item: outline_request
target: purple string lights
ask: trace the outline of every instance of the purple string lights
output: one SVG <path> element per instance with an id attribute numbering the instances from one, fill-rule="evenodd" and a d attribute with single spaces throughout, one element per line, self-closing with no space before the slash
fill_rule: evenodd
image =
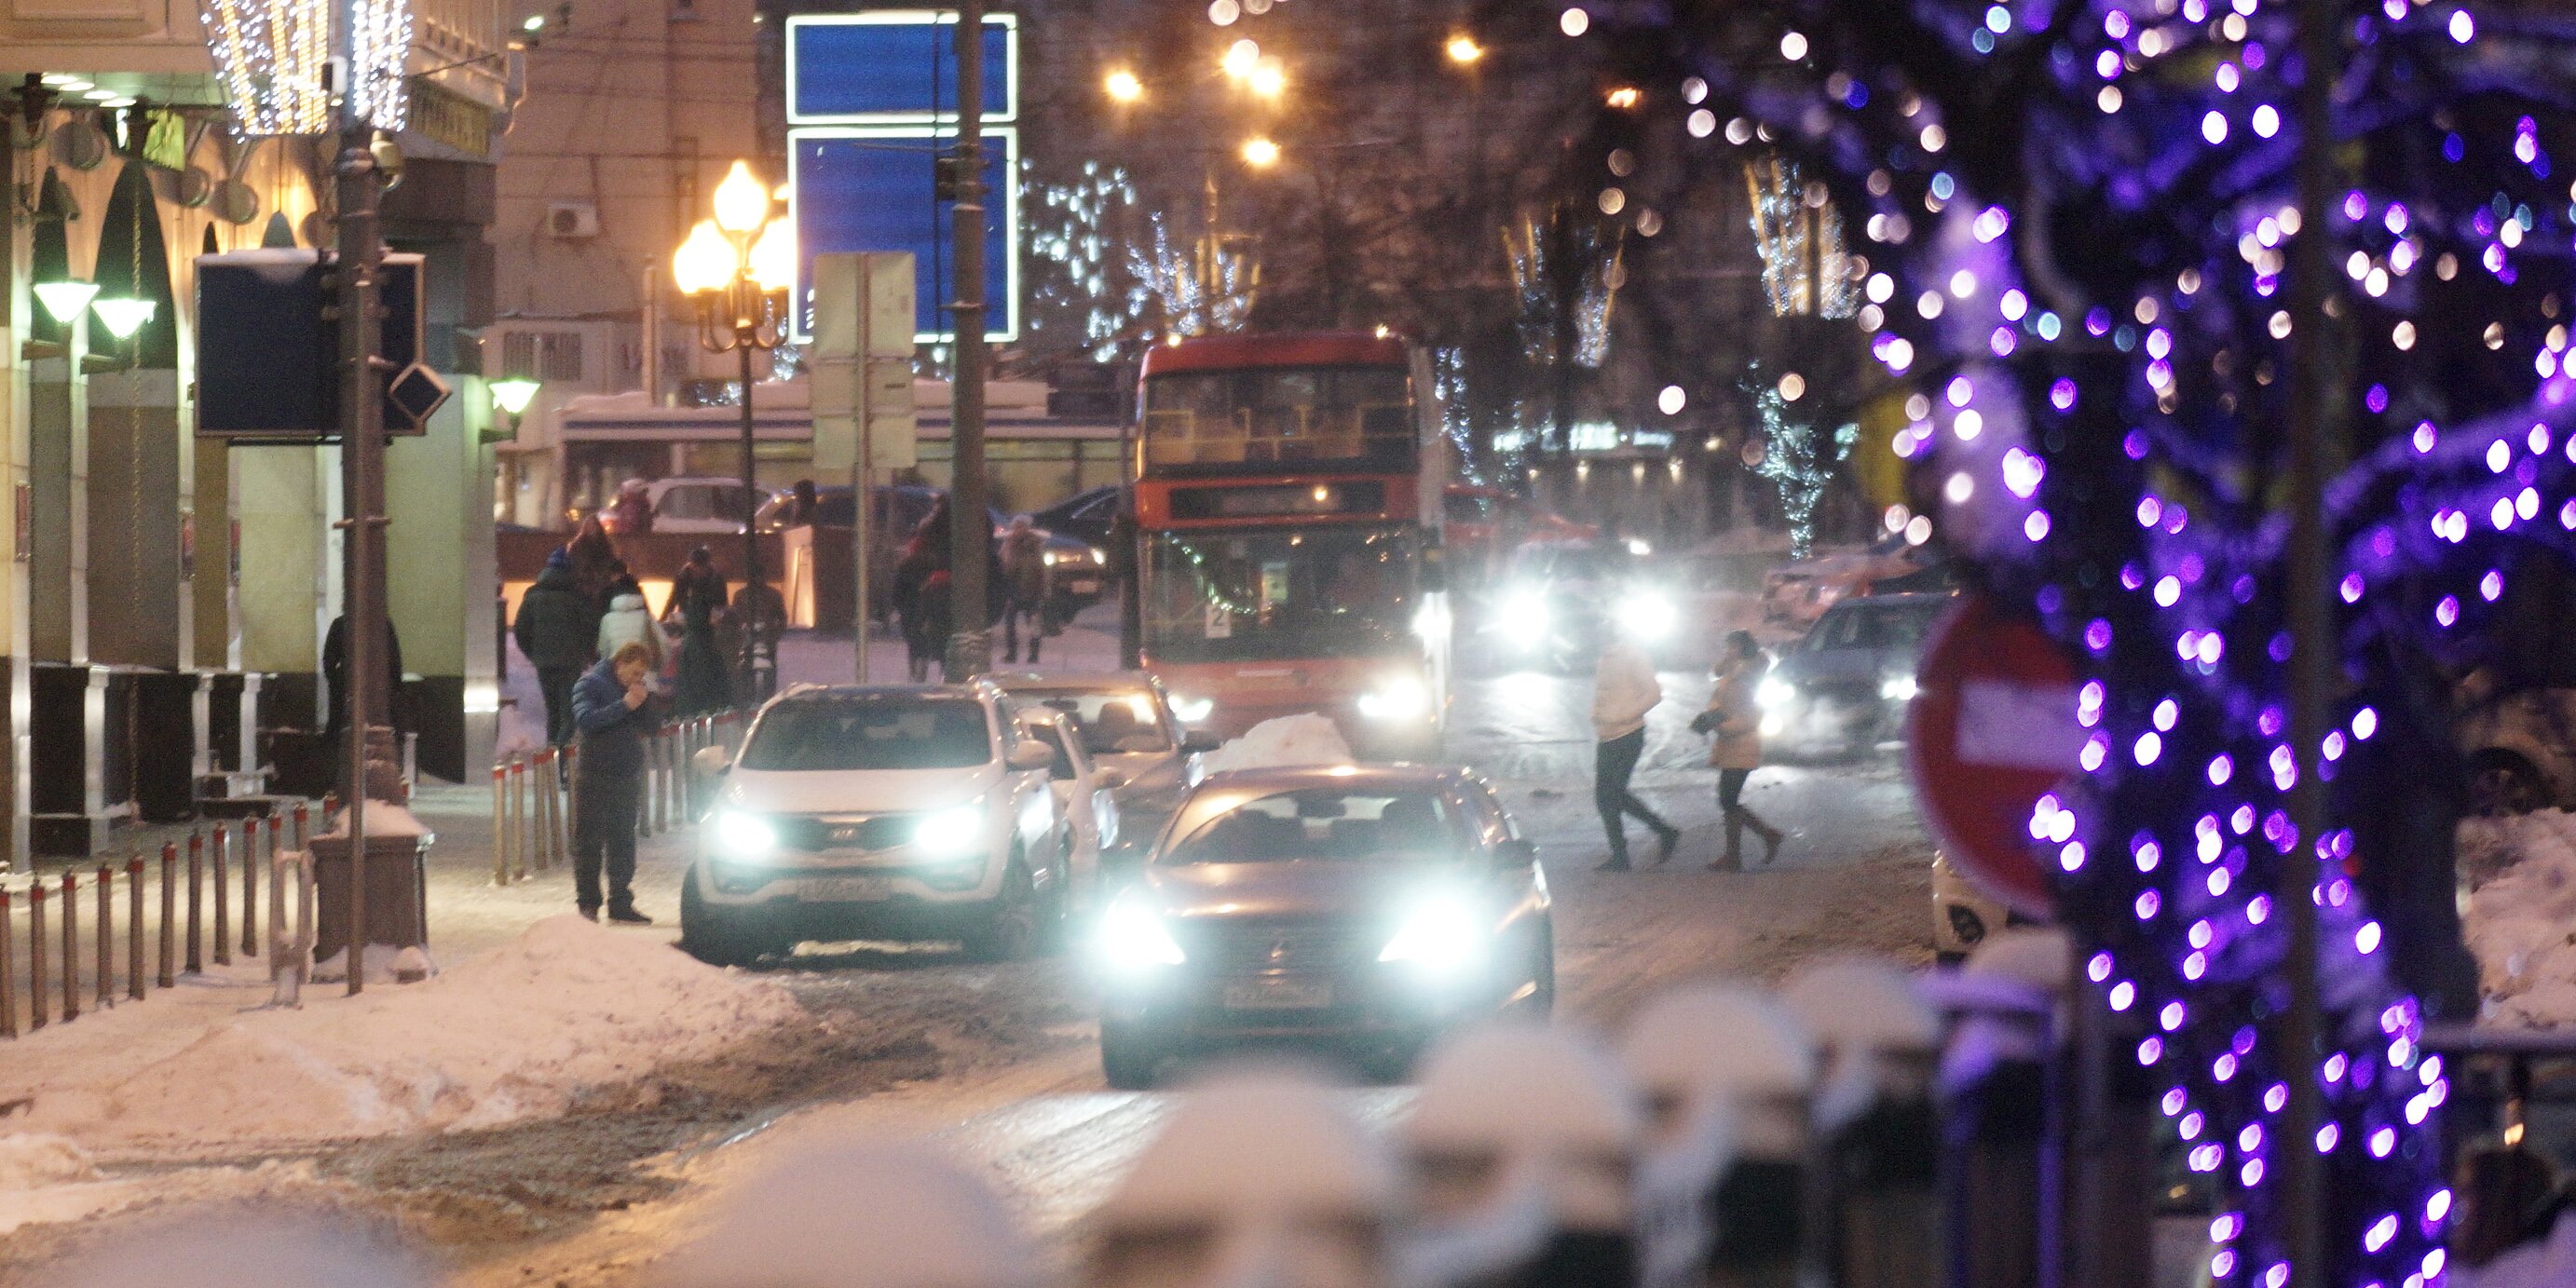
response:
<path id="1" fill-rule="evenodd" d="M 2021 599 L 2091 672 L 2079 693 L 2080 772 L 2030 819 L 2095 982 L 2114 1011 L 2139 1023 L 2134 1057 L 2170 1082 L 2159 1103 L 2189 1166 L 2212 1186 L 2213 1281 L 2278 1288 L 2290 1279 L 2276 1180 L 2288 1148 L 2321 1154 L 2331 1194 L 2325 1281 L 2365 1288 L 2418 1288 L 2443 1281 L 2442 1228 L 2451 1208 L 2428 1127 L 2449 1092 L 2440 1064 L 2419 1051 L 2423 1011 L 2391 973 L 2392 937 L 2351 878 L 2374 858 L 2341 805 L 2322 836 L 2301 837 L 2287 810 L 2303 759 L 2286 740 L 2285 528 L 2266 482 L 2279 474 L 2292 321 L 2282 290 L 2296 238 L 2331 238 L 2335 314 L 2352 335 L 2350 432 L 2359 457 L 2327 494 L 2344 566 L 2335 586 L 2356 694 L 2313 762 L 2329 785 L 2407 712 L 2371 705 L 2374 647 L 2453 648 L 2507 607 L 2520 555 L 2576 529 L 2576 414 L 2568 339 L 2576 191 L 2551 175 L 2553 85 L 2516 86 L 2514 68 L 2550 66 L 2450 0 L 2351 0 L 2338 145 L 2361 156 L 2349 188 L 2313 229 L 2292 200 L 2299 68 L 2284 0 L 2104 0 L 2041 6 L 1934 0 L 1851 7 L 1793 0 L 1680 0 L 1655 15 L 1594 21 L 1603 35 L 1667 24 L 1680 51 L 1669 75 L 1704 81 L 1732 146 L 1759 136 L 1826 180 L 1856 239 L 1868 351 L 1917 392 L 1896 443 L 1941 540 L 2002 596 Z M 2306 897 L 2319 911 L 2325 1047 L 2313 1053 L 2278 1049 L 2285 940 L 2277 901 Z M 2305 1140 L 2280 1129 L 2294 1078 L 2317 1080 L 2327 1119 Z M 2321 860 L 2317 890 L 2282 890 L 2282 859 L 2304 844 Z"/>

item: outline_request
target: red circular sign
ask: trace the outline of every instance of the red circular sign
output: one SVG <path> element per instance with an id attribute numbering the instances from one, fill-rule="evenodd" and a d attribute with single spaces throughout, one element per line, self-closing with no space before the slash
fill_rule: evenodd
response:
<path id="1" fill-rule="evenodd" d="M 1917 672 L 1918 691 L 1908 712 L 1908 762 L 1920 808 L 1953 864 L 1984 890 L 2026 917 L 2047 918 L 2053 913 L 2054 893 L 2045 863 L 2052 851 L 2032 836 L 2032 815 L 2041 797 L 2076 772 L 2085 735 L 2077 720 L 2077 672 L 2059 647 L 2028 619 L 2005 612 L 1989 597 L 1971 591 L 1936 624 Z"/>

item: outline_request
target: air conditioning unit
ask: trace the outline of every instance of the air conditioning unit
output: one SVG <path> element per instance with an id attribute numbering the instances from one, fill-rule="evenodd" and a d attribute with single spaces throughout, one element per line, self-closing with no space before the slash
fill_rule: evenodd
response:
<path id="1" fill-rule="evenodd" d="M 598 213 L 595 205 L 589 202 L 549 202 L 546 227 L 550 236 L 560 239 L 583 239 L 597 236 L 600 231 Z"/>

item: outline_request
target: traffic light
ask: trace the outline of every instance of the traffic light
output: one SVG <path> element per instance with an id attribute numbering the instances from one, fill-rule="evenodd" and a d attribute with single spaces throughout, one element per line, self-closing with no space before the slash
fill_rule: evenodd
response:
<path id="1" fill-rule="evenodd" d="M 964 194 L 973 178 L 969 159 L 952 149 L 942 149 L 935 157 L 934 196 L 938 202 L 955 202 Z"/>

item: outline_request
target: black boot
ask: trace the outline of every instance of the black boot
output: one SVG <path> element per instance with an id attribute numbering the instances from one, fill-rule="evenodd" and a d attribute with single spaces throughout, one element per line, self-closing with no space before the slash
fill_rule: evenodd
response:
<path id="1" fill-rule="evenodd" d="M 630 903 L 612 904 L 608 911 L 607 918 L 612 923 L 631 925 L 652 925 L 652 918 L 642 913 Z"/>
<path id="2" fill-rule="evenodd" d="M 1724 853 L 1709 865 L 1712 870 L 1737 871 L 1742 870 L 1741 849 L 1741 838 L 1744 827 L 1743 818 L 1737 810 L 1727 810 L 1724 815 Z"/>

